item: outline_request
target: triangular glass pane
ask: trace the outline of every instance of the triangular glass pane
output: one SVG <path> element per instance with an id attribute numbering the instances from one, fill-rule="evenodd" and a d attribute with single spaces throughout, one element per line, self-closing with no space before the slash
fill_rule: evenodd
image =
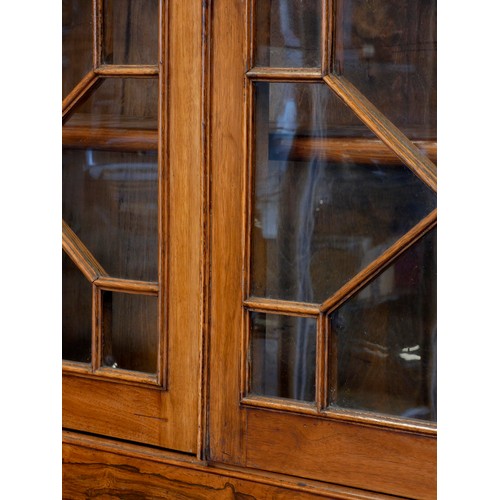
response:
<path id="1" fill-rule="evenodd" d="M 330 315 L 331 332 L 329 366 L 329 403 L 333 407 L 371 411 L 390 415 L 436 421 L 436 230 L 434 229 L 414 245 L 372 282 Z"/>
<path id="2" fill-rule="evenodd" d="M 320 303 L 332 295 L 343 285 L 374 260 L 436 207 L 436 195 L 380 141 L 329 88 L 322 84 L 308 83 L 255 83 L 253 205 L 251 236 L 251 294 L 260 297 Z"/>
<path id="3" fill-rule="evenodd" d="M 62 356 L 65 360 L 89 363 L 91 362 L 92 339 L 92 287 L 69 257 L 63 250 L 62 261 Z"/>
<path id="4" fill-rule="evenodd" d="M 436 161 L 435 149 L 437 108 L 437 75 L 436 0 L 401 0 L 397 2 L 356 0 L 343 0 L 336 3 L 336 43 L 335 66 L 338 73 L 344 76 L 352 83 L 393 123 L 408 137 L 427 153 L 432 161 Z"/>
<path id="5" fill-rule="evenodd" d="M 64 99 L 71 91 L 93 67 L 93 29 L 92 12 L 93 6 L 91 1 L 87 0 L 62 0 L 62 95 Z"/>

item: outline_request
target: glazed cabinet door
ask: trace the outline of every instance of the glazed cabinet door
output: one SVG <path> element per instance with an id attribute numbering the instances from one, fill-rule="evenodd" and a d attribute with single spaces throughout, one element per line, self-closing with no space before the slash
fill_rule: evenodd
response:
<path id="1" fill-rule="evenodd" d="M 309 478 L 407 498 L 433 498 L 436 490 L 436 3 L 432 0 L 405 1 L 381 0 L 214 0 L 211 7 L 212 34 L 210 104 L 211 236 L 210 381 L 209 448 L 212 461 Z"/>
<path id="2" fill-rule="evenodd" d="M 63 0 L 62 32 L 63 38 L 63 166 L 63 426 L 70 429 L 194 453 L 199 443 L 200 361 L 202 298 L 202 277 L 201 100 L 202 4 L 196 1 L 168 2 L 164 0 Z"/>

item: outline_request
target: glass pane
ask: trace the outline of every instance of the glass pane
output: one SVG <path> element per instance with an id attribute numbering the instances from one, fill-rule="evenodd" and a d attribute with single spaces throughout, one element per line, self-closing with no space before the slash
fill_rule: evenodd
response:
<path id="1" fill-rule="evenodd" d="M 256 66 L 283 67 L 319 67 L 321 63 L 321 21 L 322 17 L 321 0 L 256 0 L 255 15 L 255 58 Z"/>
<path id="2" fill-rule="evenodd" d="M 121 152 L 63 149 L 63 218 L 92 253 L 108 274 L 115 277 L 151 281 L 157 281 L 158 257 L 158 242 L 157 235 L 158 223 L 157 208 L 158 204 L 157 153 L 153 151 L 143 152 Z"/>
<path id="3" fill-rule="evenodd" d="M 82 127 L 156 130 L 158 121 L 158 79 L 120 78 L 107 78 L 102 80 L 101 84 L 89 97 L 86 101 L 81 104 L 67 122 L 67 126 L 78 126 Z"/>
<path id="4" fill-rule="evenodd" d="M 109 64 L 157 64 L 158 60 L 158 0 L 104 0 L 104 63 Z"/>
<path id="5" fill-rule="evenodd" d="M 330 354 L 330 403 L 337 407 L 367 410 L 404 417 L 436 421 L 436 231 L 433 230 L 397 260 L 375 280 L 331 315 L 332 347 Z"/>
<path id="6" fill-rule="evenodd" d="M 436 197 L 382 142 L 378 140 L 325 85 L 310 83 L 256 83 L 255 88 L 255 169 L 253 193 L 253 217 L 251 259 L 251 292 L 254 296 L 311 302 L 323 302 L 435 208 Z"/>
<path id="7" fill-rule="evenodd" d="M 92 329 L 91 321 L 92 319 L 92 286 L 86 279 L 67 255 L 63 251 L 62 258 L 62 356 L 64 360 L 91 363 Z"/>
<path id="8" fill-rule="evenodd" d="M 415 139 L 434 139 L 436 135 L 436 68 L 437 52 L 436 29 L 436 0 L 344 0 L 337 2 L 336 29 L 337 69 L 345 76 L 396 125 L 402 129 L 408 137 Z"/>
<path id="9" fill-rule="evenodd" d="M 251 316 L 251 394 L 279 397 L 305 401 L 315 401 L 316 333 L 316 320 L 312 318 L 297 317 L 253 312 Z"/>
<path id="10" fill-rule="evenodd" d="M 62 0 L 62 95 L 64 99 L 70 92 L 93 67 L 93 33 L 92 10 L 92 2 L 88 0 Z"/>
<path id="11" fill-rule="evenodd" d="M 149 373 L 157 373 L 158 342 L 157 307 L 157 297 L 113 292 L 103 292 L 103 357 L 102 362 L 103 366 Z"/>

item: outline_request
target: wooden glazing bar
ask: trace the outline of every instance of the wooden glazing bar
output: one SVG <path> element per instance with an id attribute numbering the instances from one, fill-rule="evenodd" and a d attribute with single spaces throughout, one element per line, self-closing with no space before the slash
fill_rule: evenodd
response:
<path id="1" fill-rule="evenodd" d="M 325 82 L 354 112 L 365 124 L 372 131 L 390 148 L 394 151 L 404 164 L 408 166 L 425 184 L 435 191 L 437 190 L 437 169 L 435 164 L 409 139 L 391 122 L 360 92 L 347 80 L 340 76 L 332 74 L 324 77 Z"/>
<path id="2" fill-rule="evenodd" d="M 63 147 L 77 149 L 98 149 L 112 151 L 135 151 L 158 150 L 158 135 L 156 130 L 123 129 L 117 128 L 97 128 L 74 126 L 64 126 L 62 130 L 62 143 Z"/>
<path id="3" fill-rule="evenodd" d="M 332 35 L 333 31 L 332 26 L 333 26 L 332 19 L 332 0 L 322 0 L 322 15 L 321 30 L 322 34 L 321 39 L 321 63 L 323 75 L 330 73 L 332 56 Z"/>
<path id="4" fill-rule="evenodd" d="M 94 69 L 101 65 L 103 49 L 103 34 L 104 30 L 103 9 L 103 0 L 93 0 L 93 63 Z"/>
<path id="5" fill-rule="evenodd" d="M 263 312 L 287 314 L 296 316 L 317 317 L 320 311 L 319 304 L 306 303 L 273 299 L 250 297 L 242 303 L 247 309 L 259 312 Z"/>
<path id="6" fill-rule="evenodd" d="M 382 427 L 389 429 L 394 429 L 435 436 L 437 433 L 437 424 L 420 420 L 412 420 L 405 417 L 400 418 L 392 416 L 378 414 L 356 410 L 329 407 L 321 411 L 319 415 L 332 419 L 360 424 Z"/>
<path id="7" fill-rule="evenodd" d="M 107 276 L 107 273 L 65 221 L 63 219 L 62 224 L 62 245 L 63 249 L 83 274 L 89 282 L 93 282 L 101 276 Z"/>
<path id="8" fill-rule="evenodd" d="M 108 77 L 136 77 L 138 78 L 143 77 L 147 78 L 159 76 L 159 69 L 157 65 L 108 65 L 101 65 L 94 70 L 97 75 Z"/>
<path id="9" fill-rule="evenodd" d="M 437 209 L 435 209 L 398 240 L 375 260 L 336 292 L 322 303 L 318 309 L 323 313 L 329 313 L 335 308 L 339 306 L 347 300 L 376 277 L 400 255 L 408 249 L 432 229 L 437 225 Z"/>
<path id="10" fill-rule="evenodd" d="M 100 367 L 102 356 L 103 330 L 103 320 L 104 316 L 103 309 L 103 299 L 101 291 L 93 283 L 92 288 L 92 337 L 91 355 L 92 369 L 94 371 Z"/>
<path id="11" fill-rule="evenodd" d="M 102 83 L 102 81 L 92 70 L 84 76 L 84 77 L 65 98 L 62 103 L 62 116 L 63 124 L 67 120 L 78 104 L 86 98 L 96 87 Z"/>
<path id="12" fill-rule="evenodd" d="M 158 283 L 118 278 L 106 276 L 98 277 L 93 284 L 103 290 L 136 294 L 145 295 L 157 296 L 159 288 Z"/>
<path id="13" fill-rule="evenodd" d="M 246 43 L 246 68 L 249 69 L 254 67 L 256 44 L 256 25 L 260 20 L 264 21 L 262 14 L 263 13 L 257 12 L 256 5 L 256 0 L 248 0 L 246 3 L 247 8 L 246 11 L 246 21 L 245 25 L 247 30 Z M 258 14 L 261 14 L 259 19 L 257 19 Z"/>
<path id="14" fill-rule="evenodd" d="M 168 188 L 168 121 L 167 117 L 168 109 L 168 67 L 169 55 L 168 51 L 169 23 L 168 0 L 159 0 L 159 28 L 158 46 L 158 83 L 159 87 L 158 96 L 158 200 L 158 311 L 158 358 L 157 362 L 158 370 L 158 383 L 166 389 L 168 383 L 167 376 L 167 365 L 168 361 L 167 350 L 168 314 L 168 270 L 167 266 L 168 252 L 168 215 L 169 211 Z"/>
<path id="15" fill-rule="evenodd" d="M 322 82 L 322 74 L 321 69 L 299 68 L 279 68 L 255 67 L 246 72 L 246 76 L 252 80 L 259 81 L 279 81 L 290 82 L 313 81 Z"/>
<path id="16" fill-rule="evenodd" d="M 317 330 L 316 363 L 316 407 L 318 411 L 327 406 L 327 396 L 328 376 L 327 372 L 328 360 L 328 350 L 327 346 L 328 342 L 328 328 L 326 315 L 320 314 L 317 320 Z"/>
<path id="17" fill-rule="evenodd" d="M 275 160 L 306 161 L 313 158 L 322 161 L 341 162 L 346 161 L 350 163 L 382 165 L 402 165 L 401 159 L 379 139 L 352 138 L 338 137 L 332 138 L 290 137 L 285 135 L 271 134 L 270 141 L 271 159 Z M 415 145 L 424 152 L 435 162 L 437 156 L 437 145 L 435 141 L 414 141 Z"/>
<path id="18" fill-rule="evenodd" d="M 244 319 L 242 323 L 242 336 L 241 334 L 242 342 L 241 356 L 240 391 L 240 399 L 244 398 L 249 393 L 251 385 L 251 369 L 250 362 L 251 364 L 250 353 L 251 331 L 251 320 L 249 310 L 244 311 Z"/>
<path id="19" fill-rule="evenodd" d="M 263 396 L 254 395 L 250 395 L 245 397 L 241 400 L 241 404 L 247 406 L 283 411 L 299 413 L 311 415 L 317 415 L 318 412 L 314 403 L 309 403 L 283 398 L 271 398 Z"/>
<path id="20" fill-rule="evenodd" d="M 158 379 L 156 375 L 133 371 L 129 370 L 117 369 L 110 367 L 101 367 L 93 373 L 93 378 L 102 378 L 108 380 L 114 380 L 123 383 L 128 383 L 144 385 L 145 384 L 158 386 Z"/>
<path id="21" fill-rule="evenodd" d="M 72 361 L 66 360 L 62 360 L 62 369 L 64 373 L 69 374 L 92 374 L 92 368 L 89 364 Z"/>

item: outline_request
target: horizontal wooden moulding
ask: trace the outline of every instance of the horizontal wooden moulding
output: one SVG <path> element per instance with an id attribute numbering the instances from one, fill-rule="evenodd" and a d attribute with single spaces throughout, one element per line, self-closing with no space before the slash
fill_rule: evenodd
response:
<path id="1" fill-rule="evenodd" d="M 94 371 L 93 376 L 94 377 L 117 381 L 123 383 L 139 384 L 140 385 L 145 384 L 157 386 L 160 386 L 157 375 L 139 372 L 135 372 L 130 370 L 125 370 L 117 368 L 107 367 L 101 367 Z"/>
<path id="2" fill-rule="evenodd" d="M 62 359 L 62 368 L 65 373 L 78 374 L 92 374 L 92 369 L 90 363 L 85 363 L 73 361 Z"/>
<path id="3" fill-rule="evenodd" d="M 112 151 L 137 151 L 158 150 L 158 134 L 156 130 L 148 130 L 121 128 L 96 128 L 80 126 L 64 126 L 62 130 L 62 141 L 63 147 L 79 149 L 98 149 Z"/>
<path id="4" fill-rule="evenodd" d="M 319 313 L 319 304 L 306 303 L 289 301 L 264 298 L 251 297 L 246 300 L 243 303 L 246 308 L 252 310 L 272 313 L 291 314 L 289 315 L 316 317 Z"/>
<path id="5" fill-rule="evenodd" d="M 274 81 L 322 81 L 322 74 L 321 69 L 299 68 L 282 68 L 260 67 L 255 67 L 245 73 L 247 77 L 253 80 Z"/>
<path id="6" fill-rule="evenodd" d="M 94 281 L 94 285 L 103 290 L 119 292 L 131 293 L 156 296 L 158 295 L 159 287 L 157 282 L 149 282 L 104 276 L 100 276 Z"/>
<path id="7" fill-rule="evenodd" d="M 94 70 L 96 75 L 110 77 L 153 77 L 158 76 L 159 72 L 158 66 L 154 65 L 101 65 Z"/>
<path id="8" fill-rule="evenodd" d="M 378 414 L 348 409 L 334 408 L 330 407 L 320 411 L 319 415 L 324 417 L 331 418 L 342 421 L 360 424 L 372 425 L 389 429 L 394 429 L 434 436 L 437 434 L 437 427 L 435 423 L 422 420 L 410 420 L 407 418 L 399 418 L 392 416 Z"/>
<path id="9" fill-rule="evenodd" d="M 282 398 L 272 398 L 264 396 L 254 395 L 249 395 L 241 399 L 241 404 L 247 406 L 270 409 L 284 411 L 289 411 L 313 415 L 317 415 L 318 411 L 317 411 L 315 403 L 311 403 L 288 399 Z"/>
<path id="10" fill-rule="evenodd" d="M 288 136 L 281 134 L 270 134 L 269 147 L 269 155 L 271 160 L 281 160 L 304 161 L 314 158 L 323 161 L 339 162 L 346 161 L 359 164 L 394 165 L 402 165 L 401 159 L 379 139 L 332 137 L 319 138 L 299 136 Z M 436 161 L 437 155 L 437 145 L 435 141 L 414 141 L 415 145 L 429 156 L 431 160 Z"/>

